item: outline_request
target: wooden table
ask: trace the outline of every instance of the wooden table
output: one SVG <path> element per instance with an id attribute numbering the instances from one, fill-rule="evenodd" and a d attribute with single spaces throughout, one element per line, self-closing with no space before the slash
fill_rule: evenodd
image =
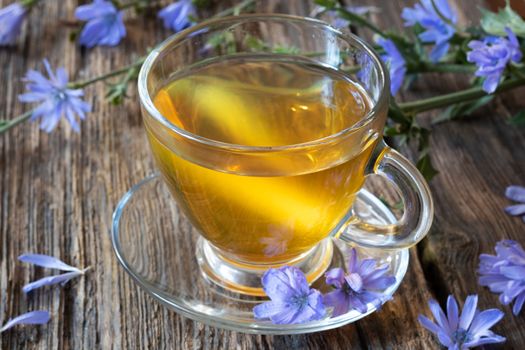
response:
<path id="1" fill-rule="evenodd" d="M 136 92 L 133 88 L 124 106 L 111 106 L 104 101 L 104 85 L 87 87 L 87 100 L 95 106 L 77 135 L 63 125 L 51 134 L 42 133 L 35 124 L 25 124 L 0 137 L 0 321 L 30 310 L 49 309 L 54 316 L 48 326 L 20 328 L 0 335 L 1 349 L 133 349 L 138 348 L 165 349 L 360 349 L 371 348 L 406 349 L 439 348 L 434 337 L 417 323 L 418 313 L 430 314 L 426 303 L 432 296 L 443 302 L 451 292 L 462 301 L 469 294 L 479 293 L 481 308 L 501 307 L 506 317 L 493 330 L 509 338 L 504 349 L 523 349 L 525 342 L 525 316 L 512 316 L 510 308 L 500 306 L 495 295 L 477 285 L 476 271 L 479 253 L 492 253 L 496 242 L 504 238 L 517 240 L 525 245 L 525 225 L 519 218 L 509 217 L 502 210 L 508 203 L 503 194 L 507 184 L 525 184 L 525 129 L 509 126 L 504 120 L 524 106 L 523 89 L 496 98 L 492 104 L 469 119 L 441 124 L 434 128 L 432 140 L 432 157 L 441 173 L 431 183 L 436 205 L 435 223 L 427 239 L 411 250 L 411 263 L 407 275 L 395 297 L 382 310 L 356 323 L 334 330 L 313 334 L 293 336 L 253 336 L 217 329 L 186 319 L 163 307 L 137 287 L 118 264 L 109 239 L 112 212 L 116 203 L 129 187 L 153 171 L 154 166 L 146 144 Z M 20 79 L 29 68 L 41 67 L 40 61 L 46 56 L 54 66 L 65 66 L 75 79 L 90 77 L 124 65 L 170 34 L 153 18 L 130 18 L 127 23 L 128 36 L 118 48 L 98 48 L 85 52 L 67 38 L 74 28 L 63 23 L 72 19 L 78 1 L 46 1 L 32 13 L 16 47 L 0 50 L 0 116 L 10 118 L 26 109 L 16 98 L 24 89 Z M 27 296 L 20 290 L 26 282 L 42 277 L 44 273 L 17 262 L 16 257 L 25 252 L 38 252 L 57 256 L 76 266 L 92 266 L 94 271 L 62 288 L 49 288 Z M 401 96 L 405 100 L 459 89 L 461 78 L 431 74 L 419 80 L 408 94 Z M 374 19 L 380 27 L 403 27 L 399 14 L 406 1 L 376 1 L 366 1 L 383 9 Z M 306 1 L 272 1 L 259 5 L 259 11 L 273 11 L 306 15 L 311 9 Z M 477 8 L 483 1 L 455 1 L 461 24 L 479 19 Z M 221 1 L 220 9 L 226 7 L 226 1 Z"/>

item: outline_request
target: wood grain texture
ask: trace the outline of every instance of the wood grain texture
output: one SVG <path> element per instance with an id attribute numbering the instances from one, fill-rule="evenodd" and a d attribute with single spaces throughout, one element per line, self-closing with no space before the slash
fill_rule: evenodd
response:
<path id="1" fill-rule="evenodd" d="M 0 348 L 5 349 L 439 349 L 435 339 L 416 322 L 418 313 L 429 313 L 426 303 L 432 296 L 443 302 L 450 292 L 462 300 L 469 294 L 479 293 L 481 308 L 499 306 L 497 296 L 477 285 L 475 272 L 480 252 L 492 252 L 495 243 L 502 238 L 516 239 L 525 245 L 524 226 L 520 219 L 505 215 L 502 208 L 509 204 L 502 194 L 508 184 L 525 184 L 525 131 L 505 124 L 505 118 L 524 107 L 523 90 L 496 98 L 495 102 L 468 120 L 456 121 L 435 126 L 432 139 L 433 158 L 441 174 L 431 183 L 436 205 L 435 224 L 428 238 L 411 251 L 411 264 L 405 280 L 393 300 L 380 311 L 356 323 L 335 330 L 300 336 L 253 336 L 209 327 L 182 317 L 164 308 L 136 286 L 118 265 L 113 253 L 109 237 L 112 209 L 129 187 L 154 170 L 145 140 L 136 92 L 132 90 L 124 106 L 114 107 L 105 103 L 103 83 L 86 88 L 88 102 L 93 103 L 94 111 L 81 126 L 81 134 L 76 134 L 63 125 L 50 135 L 40 132 L 35 124 L 24 124 L 0 138 L 0 321 L 30 310 L 49 309 L 54 316 L 47 326 L 20 328 L 0 335 Z M 73 28 L 62 24 L 60 20 L 72 20 L 77 1 L 52 1 L 48 0 L 33 10 L 16 47 L 0 50 L 0 116 L 10 117 L 20 114 L 26 108 L 16 100 L 23 90 L 22 77 L 29 68 L 41 68 L 41 60 L 46 56 L 53 66 L 66 66 L 73 79 L 90 77 L 130 63 L 134 57 L 169 35 L 155 18 L 127 18 L 128 35 L 120 47 L 83 50 L 67 39 Z M 29 281 L 44 276 L 45 272 L 17 262 L 16 257 L 25 252 L 36 252 L 54 255 L 76 266 L 93 266 L 93 271 L 62 288 L 48 288 L 25 296 L 20 289 Z M 425 76 L 402 98 L 406 100 L 456 89 L 460 86 L 461 79 L 446 75 Z M 525 343 L 525 316 L 512 316 L 509 307 L 502 307 L 507 316 L 493 329 L 509 339 L 500 349 L 521 349 Z M 374 18 L 380 27 L 403 27 L 399 15 L 402 7 L 414 1 L 370 1 L 352 2 L 378 5 L 383 11 Z M 307 1 L 272 1 L 261 2 L 258 10 L 306 15 L 312 9 Z M 475 9 L 483 1 L 454 2 L 462 23 L 477 20 L 479 15 Z M 228 1 L 222 1 L 203 16 L 227 6 Z M 1 7 L 12 1 L 0 0 Z M 359 33 L 370 38 L 368 31 Z"/>

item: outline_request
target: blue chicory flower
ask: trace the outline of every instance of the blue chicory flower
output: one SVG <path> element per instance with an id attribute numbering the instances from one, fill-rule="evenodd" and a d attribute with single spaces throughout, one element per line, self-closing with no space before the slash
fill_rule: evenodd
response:
<path id="1" fill-rule="evenodd" d="M 351 309 L 355 309 L 361 313 L 365 313 L 368 309 L 368 304 L 371 303 L 377 307 L 385 301 L 384 295 L 380 292 L 395 283 L 396 279 L 392 276 L 386 276 L 389 268 L 388 264 L 377 266 L 377 261 L 373 259 L 365 259 L 361 261 L 358 259 L 356 250 L 352 248 L 348 264 L 348 272 L 345 276 L 343 269 L 339 268 L 335 268 L 329 271 L 325 275 L 327 284 L 334 286 L 335 290 L 324 295 L 323 301 L 325 305 L 333 307 L 332 318 L 346 313 Z"/>
<path id="2" fill-rule="evenodd" d="M 1 333 L 17 325 L 22 324 L 32 324 L 32 325 L 36 324 L 40 325 L 48 323 L 50 319 L 50 315 L 48 311 L 33 311 L 18 316 L 14 318 L 9 320 L 1 329 L 0 327 L 0 333 Z"/>
<path id="3" fill-rule="evenodd" d="M 395 45 L 393 41 L 389 39 L 385 39 L 380 37 L 376 41 L 383 49 L 386 52 L 380 57 L 387 66 L 389 70 L 391 83 L 390 88 L 392 96 L 396 94 L 403 84 L 407 69 L 406 66 L 406 62 L 404 58 Z"/>
<path id="4" fill-rule="evenodd" d="M 510 240 L 504 240 L 497 243 L 495 249 L 496 255 L 481 254 L 479 268 L 479 285 L 486 286 L 494 293 L 500 293 L 499 301 L 504 305 L 509 305 L 514 299 L 513 312 L 516 316 L 519 314 L 525 301 L 525 252 L 518 242 Z"/>
<path id="5" fill-rule="evenodd" d="M 422 326 L 438 336 L 439 342 L 450 350 L 461 350 L 482 345 L 503 342 L 507 339 L 494 333 L 489 329 L 503 318 L 504 313 L 497 309 L 490 309 L 479 312 L 477 309 L 478 295 L 471 295 L 466 298 L 464 306 L 460 316 L 459 314 L 458 305 L 454 297 L 450 295 L 447 300 L 447 316 L 435 300 L 430 300 L 429 306 L 436 321 L 436 324 L 423 315 L 419 315 L 418 320 Z"/>
<path id="6" fill-rule="evenodd" d="M 164 23 L 165 28 L 173 30 L 174 32 L 178 32 L 192 25 L 193 23 L 190 16 L 196 16 L 196 10 L 195 6 L 191 0 L 180 0 L 176 2 L 169 5 L 164 8 L 158 13 L 158 17 L 162 19 Z"/>
<path id="7" fill-rule="evenodd" d="M 0 9 L 0 46 L 4 46 L 12 44 L 16 41 L 16 39 L 20 32 L 23 21 L 27 12 L 27 9 L 19 3 L 14 3 Z"/>
<path id="8" fill-rule="evenodd" d="M 27 92 L 19 96 L 19 100 L 24 103 L 43 102 L 33 111 L 31 120 L 41 119 L 40 127 L 47 132 L 51 132 L 56 126 L 61 118 L 65 116 L 75 132 L 80 130 L 74 115 L 78 115 L 80 119 L 84 119 L 86 113 L 91 111 L 91 106 L 80 98 L 84 95 L 82 89 L 68 89 L 68 76 L 64 68 L 58 68 L 54 74 L 47 60 L 43 60 L 49 79 L 39 72 L 33 70 L 29 70 L 25 78 Z"/>
<path id="9" fill-rule="evenodd" d="M 274 324 L 295 324 L 304 323 L 309 321 L 322 319 L 325 315 L 325 308 L 322 301 L 322 296 L 320 292 L 314 289 L 310 289 L 305 276 L 299 269 L 295 267 L 286 266 L 278 269 L 270 269 L 262 276 L 262 283 L 265 293 L 270 297 L 271 301 L 265 302 L 254 307 L 253 311 L 256 319 L 265 319 L 269 318 Z"/>
<path id="10" fill-rule="evenodd" d="M 505 195 L 507 198 L 521 204 L 512 205 L 505 208 L 505 211 L 510 215 L 517 216 L 521 216 L 523 221 L 525 222 L 525 187 L 521 186 L 509 186 L 506 190 Z"/>
<path id="11" fill-rule="evenodd" d="M 495 91 L 501 79 L 503 72 L 510 61 L 519 62 L 522 57 L 519 44 L 515 34 L 508 28 L 505 28 L 509 38 L 497 37 L 487 37 L 484 41 L 473 40 L 468 45 L 471 50 L 467 55 L 467 60 L 477 65 L 476 77 L 485 77 L 483 84 L 483 90 L 489 94 Z"/>
<path id="12" fill-rule="evenodd" d="M 93 0 L 93 3 L 79 6 L 75 11 L 75 17 L 80 20 L 87 21 L 80 34 L 79 41 L 81 45 L 91 48 L 97 45 L 106 46 L 116 46 L 126 34 L 126 30 L 123 21 L 123 12 L 118 10 L 111 1 L 101 0 Z"/>
<path id="13" fill-rule="evenodd" d="M 426 30 L 418 35 L 421 41 L 427 43 L 434 43 L 435 45 L 431 51 L 429 56 L 432 62 L 437 62 L 448 52 L 449 46 L 449 41 L 455 33 L 455 28 L 454 26 L 457 22 L 457 15 L 450 7 L 447 0 L 421 0 L 421 3 L 417 3 L 413 8 L 404 8 L 402 12 L 402 17 L 405 22 L 405 26 L 413 26 L 418 23 Z M 445 17 L 448 21 L 444 21 Z"/>
<path id="14" fill-rule="evenodd" d="M 66 273 L 42 278 L 28 284 L 23 287 L 23 291 L 27 293 L 33 290 L 44 286 L 48 286 L 58 284 L 64 285 L 70 280 L 85 273 L 90 268 L 82 269 L 82 270 L 69 265 L 54 257 L 41 254 L 24 254 L 18 257 L 20 261 L 47 268 L 57 269 L 63 271 L 69 271 Z"/>

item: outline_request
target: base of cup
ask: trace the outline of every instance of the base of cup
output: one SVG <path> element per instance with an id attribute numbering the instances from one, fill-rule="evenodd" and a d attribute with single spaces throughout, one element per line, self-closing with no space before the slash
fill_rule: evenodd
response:
<path id="1" fill-rule="evenodd" d="M 203 276 L 209 281 L 229 291 L 252 296 L 266 296 L 265 292 L 261 287 L 261 279 L 263 275 L 270 267 L 275 268 L 283 266 L 294 266 L 302 270 L 306 277 L 310 285 L 325 273 L 330 265 L 333 253 L 333 247 L 332 240 L 328 238 L 322 241 L 313 248 L 298 257 L 283 264 L 270 266 L 266 264 L 256 265 L 234 260 L 230 257 L 226 257 L 219 249 L 215 247 L 205 239 L 201 237 L 197 240 L 196 252 L 196 256 L 199 267 Z"/>
<path id="2" fill-rule="evenodd" d="M 366 312 L 362 313 L 354 309 L 336 317 L 332 317 L 330 308 L 325 318 L 301 324 L 274 324 L 266 320 L 255 319 L 253 312 L 253 307 L 267 300 L 267 298 L 232 292 L 205 278 L 195 255 L 198 246 L 205 243 L 199 241 L 199 236 L 173 199 L 168 188 L 157 173 L 146 178 L 131 188 L 122 198 L 115 209 L 112 222 L 111 239 L 116 258 L 124 270 L 139 287 L 160 304 L 182 315 L 207 325 L 235 331 L 256 334 L 297 334 L 317 332 L 339 327 L 358 320 L 377 310 L 381 306 L 374 303 L 368 303 Z M 356 249 L 360 259 L 374 259 L 382 266 L 388 266 L 388 273 L 396 278 L 396 283 L 379 292 L 383 301 L 388 301 L 402 282 L 408 267 L 409 257 L 409 249 L 393 250 L 361 247 L 333 237 L 331 240 L 333 248 L 333 255 L 328 269 L 336 268 L 347 269 L 347 263 L 353 249 Z M 377 197 L 365 190 L 361 190 L 355 199 L 354 208 L 359 217 L 366 217 L 368 222 L 387 225 L 398 221 L 389 208 Z M 321 276 L 311 286 L 324 294 L 333 290 Z"/>

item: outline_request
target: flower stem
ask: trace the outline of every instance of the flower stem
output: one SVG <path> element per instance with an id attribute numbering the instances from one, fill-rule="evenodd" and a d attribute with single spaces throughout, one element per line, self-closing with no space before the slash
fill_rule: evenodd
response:
<path id="1" fill-rule="evenodd" d="M 488 95 L 482 88 L 480 85 L 475 87 L 460 91 L 411 102 L 399 103 L 399 106 L 403 112 L 413 114 L 444 107 L 454 104 L 474 100 Z M 525 85 L 525 78 L 521 77 L 519 78 L 515 78 L 502 82 L 494 93 L 500 93 L 518 87 Z"/>
<path id="2" fill-rule="evenodd" d="M 145 61 L 145 57 L 141 57 L 136 61 L 129 65 L 92 78 L 81 81 L 70 82 L 67 88 L 76 89 L 80 89 L 97 82 L 106 80 L 107 79 L 124 74 L 127 74 L 126 79 L 130 80 L 131 78 Z M 11 120 L 0 120 L 0 134 L 2 134 L 14 127 L 26 121 L 31 117 L 33 110 L 29 110 Z M 256 0 L 245 0 L 234 6 L 224 10 L 214 15 L 213 17 L 222 17 L 234 14 L 236 14 L 252 4 L 256 3 Z M 144 0 L 135 0 L 125 4 L 121 4 L 117 1 L 114 2 L 120 10 L 131 7 L 144 2 Z M 40 0 L 21 0 L 21 3 L 25 6 L 32 6 Z M 150 0 L 150 2 L 156 2 L 159 0 Z"/>
<path id="3" fill-rule="evenodd" d="M 130 2 L 122 4 L 118 1 L 113 1 L 114 5 L 116 6 L 118 10 L 124 10 L 129 8 L 134 7 L 138 5 L 145 4 L 150 7 L 151 3 L 159 2 L 159 0 L 147 0 L 149 1 L 141 0 L 135 0 Z"/>
<path id="4" fill-rule="evenodd" d="M 472 65 L 453 64 L 441 63 L 436 64 L 428 63 L 424 63 L 413 68 L 408 67 L 409 73 L 472 73 L 476 70 L 476 66 Z"/>
<path id="5" fill-rule="evenodd" d="M 251 5 L 256 3 L 256 0 L 245 0 L 240 3 L 236 5 L 219 12 L 212 17 L 223 17 L 231 15 L 234 15 L 247 7 L 251 6 Z"/>
<path id="6" fill-rule="evenodd" d="M 18 125 L 19 124 L 24 122 L 30 118 L 34 110 L 30 110 L 25 112 L 17 117 L 13 119 L 5 121 L 0 121 L 0 134 L 2 134 L 12 128 Z"/>
<path id="7" fill-rule="evenodd" d="M 31 8 L 39 2 L 41 0 L 21 0 L 20 3 L 21 5 L 27 9 L 29 9 Z"/>
<path id="8" fill-rule="evenodd" d="M 335 8 L 335 11 L 345 19 L 349 20 L 350 22 L 358 24 L 368 28 L 369 29 L 385 38 L 389 36 L 380 29 L 365 18 L 359 15 L 353 13 L 347 10 L 343 7 L 339 6 Z"/>
<path id="9" fill-rule="evenodd" d="M 122 68 L 114 70 L 104 74 L 82 81 L 68 83 L 68 88 L 76 89 L 83 88 L 89 85 L 99 81 L 105 80 L 112 77 L 120 75 L 126 73 L 131 70 L 132 70 L 141 66 L 145 60 L 145 56 L 138 59 L 138 60 L 131 64 Z"/>

